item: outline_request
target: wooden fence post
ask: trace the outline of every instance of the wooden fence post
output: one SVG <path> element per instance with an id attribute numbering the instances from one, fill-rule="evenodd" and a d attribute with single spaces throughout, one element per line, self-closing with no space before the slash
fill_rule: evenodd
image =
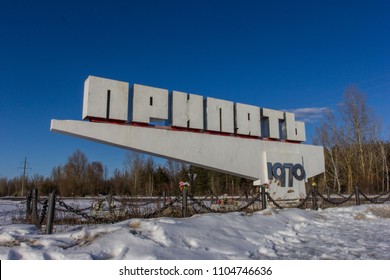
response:
<path id="1" fill-rule="evenodd" d="M 29 222 L 31 221 L 31 210 L 32 212 L 31 206 L 32 196 L 32 192 L 31 190 L 27 192 L 26 203 L 26 221 Z"/>
<path id="2" fill-rule="evenodd" d="M 54 219 L 55 209 L 56 191 L 54 190 L 53 189 L 49 195 L 48 215 L 46 229 L 46 234 L 52 234 L 53 228 Z"/>
<path id="3" fill-rule="evenodd" d="M 266 192 L 266 190 L 264 186 L 260 186 L 261 193 L 262 209 L 263 210 L 265 210 L 267 207 Z"/>
<path id="4" fill-rule="evenodd" d="M 316 210 L 318 209 L 317 202 L 317 188 L 315 187 L 313 187 L 312 192 L 312 210 Z"/>
<path id="5" fill-rule="evenodd" d="M 113 196 L 111 190 L 108 196 L 108 205 L 109 213 L 112 214 L 113 212 Z"/>
<path id="6" fill-rule="evenodd" d="M 32 191 L 32 223 L 36 225 L 38 224 L 38 192 L 37 188 L 34 188 Z"/>
<path id="7" fill-rule="evenodd" d="M 187 217 L 187 194 L 186 189 L 187 188 L 183 187 L 182 194 L 182 216 L 183 218 Z"/>
<path id="8" fill-rule="evenodd" d="M 360 194 L 358 183 L 355 187 L 355 195 L 356 205 L 360 205 L 360 198 L 359 194 Z"/>

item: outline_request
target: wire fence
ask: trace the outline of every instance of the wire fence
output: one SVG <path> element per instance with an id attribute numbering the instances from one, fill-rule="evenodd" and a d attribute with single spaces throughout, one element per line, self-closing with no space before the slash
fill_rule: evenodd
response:
<path id="1" fill-rule="evenodd" d="M 348 195 L 332 194 L 328 193 L 325 195 L 319 192 L 317 188 L 311 188 L 304 199 L 290 200 L 274 199 L 264 187 L 257 187 L 239 196 L 217 196 L 210 194 L 204 197 L 197 197 L 184 190 L 179 196 L 173 197 L 169 196 L 151 197 L 116 197 L 111 195 L 92 198 L 88 201 L 83 203 L 76 203 L 74 199 L 61 198 L 52 192 L 49 197 L 39 198 L 38 191 L 34 189 L 28 193 L 25 203 L 25 215 L 19 219 L 19 222 L 25 222 L 33 224 L 41 228 L 47 233 L 51 233 L 54 225 L 58 226 L 89 224 L 101 224 L 114 223 L 133 218 L 181 217 L 187 217 L 195 214 L 241 212 L 252 212 L 269 208 L 276 208 L 281 209 L 294 207 L 304 209 L 314 209 L 365 204 L 369 203 L 376 204 L 387 203 L 390 199 L 390 192 L 373 196 L 365 194 L 357 186 L 354 192 Z"/>

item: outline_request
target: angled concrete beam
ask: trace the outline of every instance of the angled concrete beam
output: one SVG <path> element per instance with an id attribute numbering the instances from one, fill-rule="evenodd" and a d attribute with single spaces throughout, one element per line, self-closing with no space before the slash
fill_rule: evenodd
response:
<path id="1" fill-rule="evenodd" d="M 236 137 L 218 135 L 206 133 L 201 133 L 127 125 L 67 120 L 51 120 L 51 131 L 123 148 L 138 151 L 165 158 L 169 158 L 199 166 L 224 172 L 254 180 L 261 178 L 264 182 L 268 180 L 265 170 L 268 162 L 290 162 L 304 164 L 307 179 L 324 172 L 324 159 L 323 148 L 318 146 Z"/>

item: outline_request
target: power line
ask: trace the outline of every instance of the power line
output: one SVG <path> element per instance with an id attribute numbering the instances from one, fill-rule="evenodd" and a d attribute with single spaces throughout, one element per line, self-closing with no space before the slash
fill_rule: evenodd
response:
<path id="1" fill-rule="evenodd" d="M 362 81 L 357 83 L 359 85 L 366 84 L 373 81 L 384 78 L 385 77 L 389 77 L 390 79 L 390 72 L 387 73 L 379 75 L 373 77 Z"/>

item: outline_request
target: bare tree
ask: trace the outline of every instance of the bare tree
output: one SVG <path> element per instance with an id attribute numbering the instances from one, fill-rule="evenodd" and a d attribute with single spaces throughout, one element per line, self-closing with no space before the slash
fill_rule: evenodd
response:
<path id="1" fill-rule="evenodd" d="M 69 156 L 68 160 L 64 167 L 65 174 L 66 178 L 66 183 L 68 190 L 71 190 L 71 194 L 78 194 L 82 196 L 86 194 L 84 187 L 85 187 L 85 176 L 88 160 L 85 154 L 79 150 L 77 150 L 70 156 Z"/>
<path id="2" fill-rule="evenodd" d="M 379 144 L 381 159 L 382 162 L 381 163 L 382 167 L 381 172 L 383 176 L 382 185 L 382 192 L 386 191 L 387 193 L 390 189 L 389 174 L 389 164 L 388 160 L 389 154 L 389 144 L 386 145 L 383 141 L 380 141 Z"/>
<path id="3" fill-rule="evenodd" d="M 374 143 L 378 141 L 380 137 L 380 124 L 373 111 L 367 104 L 365 95 L 359 91 L 356 87 L 349 87 L 344 94 L 344 101 L 341 109 L 341 113 L 344 125 L 344 135 L 346 143 L 352 148 L 355 159 L 356 166 L 355 175 L 357 174 L 357 180 L 365 184 L 370 183 L 369 175 L 372 170 L 372 159 L 370 163 L 370 148 L 372 148 Z"/>
<path id="4" fill-rule="evenodd" d="M 147 182 L 145 182 L 146 186 L 146 195 L 148 196 L 152 196 L 154 193 L 154 170 L 155 166 L 154 161 L 152 157 L 148 157 L 144 165 L 144 171 Z"/>
<path id="5" fill-rule="evenodd" d="M 180 180 L 180 175 L 182 168 L 183 170 L 183 165 L 176 161 L 170 159 L 166 161 L 165 168 L 168 171 L 166 172 L 169 176 L 170 185 L 169 188 L 170 194 L 174 193 L 176 188 L 178 188 Z"/>
<path id="6" fill-rule="evenodd" d="M 340 161 L 341 154 L 340 149 L 340 139 L 339 137 L 340 133 L 333 112 L 329 111 L 324 114 L 324 120 L 320 126 L 316 128 L 316 135 L 317 135 L 315 140 L 316 144 L 320 144 L 324 147 L 325 155 L 326 166 L 325 177 L 325 184 L 327 185 L 328 181 L 333 187 L 333 190 L 340 194 L 341 190 Z"/>
<path id="7" fill-rule="evenodd" d="M 355 185 L 360 184 L 368 190 L 374 190 L 377 183 L 378 183 L 377 176 L 380 164 L 384 162 L 378 162 L 378 144 L 380 140 L 381 125 L 371 108 L 367 105 L 365 96 L 355 87 L 349 87 L 344 94 L 344 100 L 339 107 L 339 115 L 330 114 L 326 115 L 321 125 L 317 130 L 317 141 L 324 146 L 325 150 L 326 164 L 326 179 L 328 183 L 333 180 L 333 185 L 340 192 L 344 185 L 348 192 L 352 192 Z"/>
<path id="8" fill-rule="evenodd" d="M 96 161 L 87 165 L 86 172 L 86 188 L 90 194 L 94 194 L 95 195 L 101 192 L 104 192 L 103 186 L 104 176 L 104 171 L 103 164 L 100 162 L 96 162 Z"/>
<path id="9" fill-rule="evenodd" d="M 125 163 L 125 167 L 128 172 L 129 175 L 131 180 L 132 194 L 136 194 L 138 195 L 141 189 L 143 177 L 142 174 L 144 168 L 145 162 L 145 158 L 143 154 L 136 152 L 129 152 L 126 154 Z"/>

